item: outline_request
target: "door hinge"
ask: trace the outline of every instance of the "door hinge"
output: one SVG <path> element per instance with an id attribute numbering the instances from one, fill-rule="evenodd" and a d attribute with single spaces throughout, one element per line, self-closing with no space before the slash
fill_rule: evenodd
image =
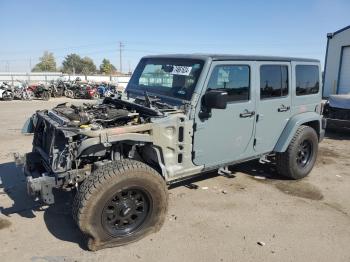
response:
<path id="1" fill-rule="evenodd" d="M 260 121 L 259 120 L 259 114 L 256 114 L 256 122 Z"/>
<path id="2" fill-rule="evenodd" d="M 255 138 L 253 142 L 253 147 L 257 146 L 256 145 L 257 139 Z"/>
<path id="3" fill-rule="evenodd" d="M 197 130 L 197 123 L 194 123 L 193 126 L 193 132 L 196 132 Z"/>

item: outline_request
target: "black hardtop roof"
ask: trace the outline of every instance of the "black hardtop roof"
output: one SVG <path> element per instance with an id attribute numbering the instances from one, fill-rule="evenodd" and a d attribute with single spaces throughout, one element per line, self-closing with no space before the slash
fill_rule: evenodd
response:
<path id="1" fill-rule="evenodd" d="M 162 55 L 152 55 L 144 57 L 145 58 L 181 58 L 196 59 L 200 59 L 204 60 L 211 59 L 215 61 L 232 61 L 230 60 L 239 61 L 278 61 L 289 62 L 293 61 L 304 62 L 320 62 L 319 60 L 315 59 L 304 58 L 288 57 L 271 56 L 249 55 L 241 55 L 221 54 L 166 54 Z"/>

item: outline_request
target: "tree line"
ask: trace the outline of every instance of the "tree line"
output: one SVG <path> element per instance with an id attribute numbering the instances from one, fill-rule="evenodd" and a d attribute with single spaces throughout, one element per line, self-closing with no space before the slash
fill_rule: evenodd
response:
<path id="1" fill-rule="evenodd" d="M 42 57 L 39 58 L 39 62 L 32 68 L 32 72 L 55 72 L 60 71 L 64 73 L 71 74 L 83 74 L 85 75 L 97 73 L 105 74 L 109 75 L 117 72 L 115 66 L 107 59 L 103 59 L 101 64 L 98 69 L 91 58 L 87 57 L 81 57 L 77 54 L 70 54 L 65 57 L 62 63 L 62 67 L 57 67 L 57 65 L 53 53 L 45 51 Z"/>

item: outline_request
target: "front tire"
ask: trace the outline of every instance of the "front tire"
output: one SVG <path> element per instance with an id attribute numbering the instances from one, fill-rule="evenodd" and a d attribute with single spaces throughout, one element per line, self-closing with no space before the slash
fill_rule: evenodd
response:
<path id="1" fill-rule="evenodd" d="M 277 171 L 282 175 L 290 179 L 297 180 L 306 177 L 311 171 L 316 161 L 318 150 L 318 135 L 314 129 L 308 126 L 300 126 L 295 134 L 286 151 L 282 153 L 276 153 L 276 161 Z"/>
<path id="2" fill-rule="evenodd" d="M 88 248 L 94 251 L 103 248 L 124 245 L 138 240 L 153 232 L 158 231 L 164 222 L 167 209 L 168 196 L 165 182 L 158 172 L 147 165 L 138 161 L 132 160 L 123 160 L 109 163 L 101 167 L 96 169 L 82 184 L 74 200 L 73 207 L 73 216 L 80 229 L 88 238 Z"/>

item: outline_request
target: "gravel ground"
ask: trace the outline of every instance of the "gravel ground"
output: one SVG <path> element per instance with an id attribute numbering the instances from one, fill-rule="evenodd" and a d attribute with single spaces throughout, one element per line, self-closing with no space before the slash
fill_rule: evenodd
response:
<path id="1" fill-rule="evenodd" d="M 48 102 L 38 101 L 24 102 L 20 101 L 0 102 L 0 138 L 0 176 L 3 182 L 0 191 L 0 261 L 47 261 L 51 262 L 74 261 L 260 261 L 350 261 L 350 135 L 345 133 L 330 133 L 321 144 L 317 164 L 310 175 L 305 179 L 297 182 L 284 180 L 277 176 L 273 168 L 253 162 L 232 167 L 233 177 L 218 176 L 214 173 L 203 176 L 200 180 L 191 181 L 199 189 L 191 189 L 183 184 L 175 186 L 169 190 L 170 197 L 169 210 L 165 224 L 159 233 L 153 234 L 138 242 L 127 246 L 92 252 L 86 251 L 83 238 L 70 216 L 70 194 L 60 194 L 56 205 L 48 207 L 42 207 L 28 199 L 21 170 L 14 165 L 12 155 L 15 152 L 25 153 L 31 149 L 32 136 L 21 136 L 20 131 L 25 119 L 38 109 L 49 108 L 68 99 L 53 99 Z M 260 176 L 267 179 L 257 179 L 253 176 Z"/>

